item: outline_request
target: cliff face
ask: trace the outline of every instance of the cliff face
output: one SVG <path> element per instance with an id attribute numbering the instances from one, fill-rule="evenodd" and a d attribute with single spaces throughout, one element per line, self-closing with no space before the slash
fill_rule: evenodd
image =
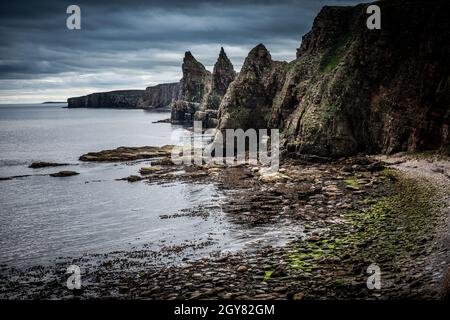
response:
<path id="1" fill-rule="evenodd" d="M 211 85 L 211 73 L 199 62 L 194 58 L 191 52 L 187 51 L 184 57 L 182 67 L 183 76 L 180 83 L 181 89 L 180 96 L 180 100 L 188 101 L 190 102 L 199 103 L 202 101 L 203 97 L 209 89 Z"/>
<path id="2" fill-rule="evenodd" d="M 437 148 L 450 145 L 450 79 L 450 27 L 447 15 L 449 6 L 446 1 L 404 0 L 378 1 L 382 15 L 382 30 L 369 30 L 366 26 L 366 4 L 353 7 L 324 7 L 316 18 L 311 31 L 303 37 L 302 43 L 297 52 L 297 59 L 287 64 L 272 61 L 266 49 L 261 44 L 250 52 L 238 77 L 230 86 L 220 106 L 219 128 L 280 128 L 284 145 L 290 154 L 311 154 L 336 157 L 362 152 L 373 153 L 389 153 L 408 150 L 413 151 Z"/>
<path id="3" fill-rule="evenodd" d="M 284 86 L 288 86 L 295 77 L 299 81 L 282 95 L 274 108 L 275 122 L 285 126 L 286 140 L 292 143 L 289 149 L 295 152 L 337 156 L 359 152 L 378 153 L 389 153 L 406 150 L 411 151 L 436 148 L 449 144 L 450 106 L 449 88 L 450 24 L 444 9 L 449 6 L 443 1 L 396 1 L 378 2 L 382 13 L 382 30 L 369 30 L 366 26 L 366 4 L 350 8 L 333 8 L 325 7 L 316 19 L 312 31 L 306 35 Z M 286 108 L 294 110 L 288 117 L 284 117 L 281 111 Z"/>
<path id="4" fill-rule="evenodd" d="M 69 108 L 135 108 L 141 108 L 143 105 L 143 100 L 144 90 L 120 90 L 116 91 L 104 92 L 90 94 L 85 96 L 70 98 L 67 100 Z"/>
<path id="5" fill-rule="evenodd" d="M 273 61 L 270 54 L 262 43 L 251 50 L 243 65 L 241 71 L 235 80 L 230 85 L 220 105 L 219 114 L 219 122 L 218 126 L 220 129 L 237 128 L 247 129 L 252 128 L 258 129 L 267 127 L 267 121 L 271 111 L 271 106 L 278 91 L 281 87 L 286 73 L 286 63 Z"/>
<path id="6" fill-rule="evenodd" d="M 195 114 L 195 119 L 203 121 L 203 127 L 217 127 L 217 116 L 220 103 L 230 84 L 236 78 L 236 73 L 231 62 L 228 58 L 223 48 L 221 48 L 217 62 L 215 63 L 212 75 L 212 83 L 210 89 L 203 98 L 198 110 Z"/>
<path id="7" fill-rule="evenodd" d="M 189 51 L 185 53 L 182 68 L 183 76 L 180 82 L 180 98 L 171 104 L 172 110 L 171 120 L 175 123 L 191 123 L 194 119 L 203 121 L 203 127 L 215 127 L 217 124 L 217 114 L 221 100 L 229 85 L 234 79 L 236 75 L 231 62 L 228 58 L 223 48 L 221 48 L 218 59 L 214 66 L 213 73 L 208 72 L 203 65 L 195 59 Z"/>
<path id="8" fill-rule="evenodd" d="M 180 94 L 180 83 L 176 82 L 178 83 L 174 83 L 160 84 L 155 86 L 147 87 L 144 93 L 143 98 L 143 104 L 144 108 L 149 109 L 153 109 L 165 107 L 169 106 L 171 102 L 178 99 Z"/>
<path id="9" fill-rule="evenodd" d="M 76 97 L 68 99 L 68 107 L 73 108 L 81 107 L 86 108 L 136 108 L 155 109 L 169 106 L 172 101 L 178 99 L 180 88 L 180 83 L 168 83 L 145 88 L 147 90 L 124 90 L 105 92 L 95 93 L 84 96 Z"/>
<path id="10" fill-rule="evenodd" d="M 182 67 L 183 76 L 180 82 L 180 95 L 179 99 L 171 104 L 172 111 L 171 116 L 171 121 L 175 123 L 183 123 L 190 122 L 194 119 L 194 115 L 204 96 L 210 89 L 212 80 L 210 72 L 199 62 L 192 56 L 191 52 L 187 51 L 184 57 Z"/>

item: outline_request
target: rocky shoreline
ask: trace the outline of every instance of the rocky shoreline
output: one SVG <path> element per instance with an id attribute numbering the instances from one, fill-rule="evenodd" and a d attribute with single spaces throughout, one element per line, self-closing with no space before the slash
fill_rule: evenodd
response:
<path id="1" fill-rule="evenodd" d="M 173 146 L 153 147 L 125 147 L 84 154 L 78 160 L 85 162 L 123 162 L 143 165 L 130 175 L 116 179 L 118 183 L 152 184 L 195 183 L 210 184 L 219 189 L 224 200 L 218 206 L 227 220 L 249 232 L 259 225 L 274 229 L 280 224 L 294 226 L 296 233 L 283 243 L 263 244 L 226 253 L 216 251 L 204 257 L 193 254 L 215 243 L 207 237 L 175 246 L 163 245 L 161 250 L 154 251 L 144 248 L 62 259 L 50 265 L 21 270 L 0 266 L 0 298 L 38 299 L 131 299 L 448 299 L 450 290 L 449 255 L 450 170 L 449 159 L 450 130 L 448 57 L 450 50 L 446 1 L 400 0 L 377 2 L 383 13 L 383 29 L 369 30 L 366 23 L 367 4 L 350 7 L 324 6 L 314 20 L 311 31 L 304 35 L 294 61 L 275 61 L 264 44 L 259 44 L 250 51 L 238 74 L 222 48 L 212 73 L 187 50 L 182 63 L 183 76 L 180 82 L 155 86 L 142 90 L 105 92 L 69 99 L 69 107 L 114 107 L 158 109 L 170 106 L 172 119 L 163 122 L 190 124 L 196 119 L 217 130 L 236 129 L 277 128 L 280 132 L 281 166 L 276 173 L 255 165 L 175 165 L 170 158 Z M 83 288 L 74 292 L 66 288 L 66 267 L 71 264 L 82 265 Z M 196 207 L 188 212 L 160 215 L 161 220 L 210 215 L 211 207 Z M 379 270 L 380 288 L 370 289 L 368 283 L 371 270 Z M 420 153 L 424 150 L 439 150 L 448 156 Z M 51 176 L 69 176 L 77 172 L 61 171 Z M 358 154 L 387 154 L 391 156 L 367 156 Z M 41 162 L 37 168 L 55 165 Z"/>
<path id="2" fill-rule="evenodd" d="M 125 177 L 129 181 L 142 181 L 137 183 L 170 183 L 176 181 L 188 183 L 215 183 L 226 197 L 222 209 L 230 220 L 250 230 L 255 226 L 270 225 L 278 221 L 302 226 L 303 231 L 284 245 L 269 245 L 227 253 L 215 252 L 201 259 L 193 258 L 189 253 L 211 244 L 206 241 L 165 248 L 157 252 L 145 249 L 79 257 L 60 261 L 48 266 L 37 266 L 23 271 L 2 266 L 0 297 L 4 299 L 70 299 L 74 298 L 155 299 L 405 299 L 438 299 L 444 297 L 447 289 L 443 288 L 449 263 L 448 232 L 449 187 L 447 159 L 443 164 L 428 160 L 416 160 L 418 171 L 408 165 L 411 160 L 404 157 L 379 159 L 363 156 L 343 159 L 325 163 L 312 163 L 301 160 L 285 159 L 276 175 L 267 174 L 263 168 L 247 165 L 227 166 L 177 166 L 164 157 L 149 159 L 135 180 Z M 83 288 L 72 292 L 65 287 L 67 265 L 78 263 L 83 266 Z M 374 263 L 381 267 L 381 290 L 369 290 L 366 285 L 368 266 Z M 199 208 L 187 215 L 208 215 L 208 208 Z M 429 163 L 429 176 L 418 176 L 416 172 L 423 172 L 424 163 Z M 120 159 L 113 152 L 114 161 L 129 161 L 130 153 L 120 154 L 125 157 Z M 160 218 L 177 219 L 177 215 Z"/>

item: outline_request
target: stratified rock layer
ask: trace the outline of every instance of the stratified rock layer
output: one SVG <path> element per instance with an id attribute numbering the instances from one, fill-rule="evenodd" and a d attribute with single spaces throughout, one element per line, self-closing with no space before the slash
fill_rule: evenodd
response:
<path id="1" fill-rule="evenodd" d="M 144 90 L 120 90 L 116 91 L 104 92 L 95 93 L 84 96 L 70 98 L 67 100 L 69 108 L 131 108 L 131 109 L 143 107 L 143 102 Z"/>
<path id="2" fill-rule="evenodd" d="M 184 57 L 182 67 L 183 76 L 180 83 L 181 89 L 180 96 L 180 100 L 192 102 L 196 103 L 200 103 L 205 95 L 208 91 L 211 85 L 211 73 L 199 62 L 194 58 L 190 51 L 187 51 Z"/>
<path id="3" fill-rule="evenodd" d="M 179 82 L 175 83 L 160 84 L 155 86 L 147 87 L 144 93 L 143 98 L 143 105 L 145 109 L 152 109 L 163 108 L 169 106 L 171 102 L 178 99 L 180 94 L 180 83 Z"/>
<path id="4" fill-rule="evenodd" d="M 230 86 L 220 106 L 219 128 L 258 128 L 262 127 L 279 128 L 282 132 L 283 142 L 289 154 L 311 154 L 336 157 L 359 153 L 391 153 L 399 151 L 414 151 L 447 147 L 450 143 L 450 86 L 449 82 L 450 60 L 450 25 L 448 17 L 449 6 L 446 1 L 404 0 L 378 1 L 382 14 L 382 26 L 380 30 L 369 30 L 366 25 L 367 17 L 367 4 L 350 7 L 324 7 L 316 18 L 311 31 L 303 37 L 302 43 L 297 52 L 297 59 L 286 65 L 272 61 L 268 52 L 261 44 L 250 52 L 238 77 Z"/>
<path id="5" fill-rule="evenodd" d="M 206 93 L 210 90 L 212 78 L 210 72 L 199 62 L 194 58 L 191 52 L 187 51 L 184 57 L 182 67 L 183 76 L 180 82 L 180 95 L 179 99 L 171 104 L 172 111 L 171 116 L 171 121 L 174 123 L 188 123 L 193 121 L 195 112 L 202 101 Z"/>
<path id="6" fill-rule="evenodd" d="M 270 54 L 264 45 L 260 44 L 252 49 L 247 57 L 239 74 L 235 80 L 230 85 L 221 103 L 219 111 L 219 129 L 238 128 L 246 129 L 253 128 L 258 129 L 267 127 L 267 117 L 270 115 L 272 103 L 278 91 L 282 86 L 286 70 L 287 63 L 281 62 L 273 61 Z"/>

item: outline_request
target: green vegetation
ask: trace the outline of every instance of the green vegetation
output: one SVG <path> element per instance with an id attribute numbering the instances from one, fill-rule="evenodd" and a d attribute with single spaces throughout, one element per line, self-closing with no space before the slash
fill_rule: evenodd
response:
<path id="1" fill-rule="evenodd" d="M 290 62 L 287 65 L 287 71 L 295 71 L 297 70 L 300 65 L 301 67 L 301 61 L 297 60 L 294 60 Z"/>
<path id="2" fill-rule="evenodd" d="M 323 61 L 321 62 L 324 64 L 322 68 L 322 72 L 325 73 L 327 73 L 331 71 L 337 67 L 340 62 L 341 56 L 336 54 L 337 55 L 327 55 L 325 56 Z"/>
<path id="3" fill-rule="evenodd" d="M 345 184 L 356 188 L 360 187 L 360 185 L 357 179 L 353 178 L 348 178 L 350 179 L 345 179 L 344 182 Z"/>
<path id="4" fill-rule="evenodd" d="M 273 272 L 273 270 L 267 270 L 266 272 L 265 270 L 265 274 L 263 280 L 264 281 L 268 281 L 270 278 Z"/>
<path id="5" fill-rule="evenodd" d="M 335 280 L 335 284 L 339 286 L 342 286 L 347 284 L 347 281 L 344 279 L 338 278 Z"/>
<path id="6" fill-rule="evenodd" d="M 350 39 L 349 35 L 346 35 L 336 42 L 336 44 L 328 51 L 324 55 L 321 60 L 320 69 L 322 73 L 328 73 L 336 68 L 340 62 L 346 51 L 348 43 Z"/>
<path id="7" fill-rule="evenodd" d="M 422 245 L 432 238 L 436 222 L 436 213 L 442 204 L 437 201 L 437 190 L 429 183 L 405 177 L 394 170 L 390 169 L 382 172 L 387 178 L 385 195 L 378 197 L 370 195 L 366 198 L 355 203 L 358 209 L 350 211 L 345 214 L 345 223 L 340 225 L 333 225 L 322 241 L 306 241 L 295 245 L 292 251 L 287 257 L 290 267 L 305 272 L 312 272 L 320 267 L 321 262 L 331 259 L 340 261 L 343 256 L 348 256 L 363 262 L 376 261 L 380 264 L 387 263 L 391 266 L 400 267 L 405 260 L 412 259 L 417 255 L 423 254 L 423 250 L 431 250 L 430 246 Z M 348 179 L 344 182 L 355 187 L 358 182 L 354 179 Z"/>
<path id="8" fill-rule="evenodd" d="M 334 118 L 336 114 L 338 109 L 336 105 L 330 105 L 324 108 L 323 118 L 327 121 L 330 120 Z"/>

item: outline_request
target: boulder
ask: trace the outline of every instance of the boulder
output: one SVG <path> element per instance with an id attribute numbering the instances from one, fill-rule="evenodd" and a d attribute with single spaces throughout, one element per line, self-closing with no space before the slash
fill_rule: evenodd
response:
<path id="1" fill-rule="evenodd" d="M 77 175 L 80 173 L 73 171 L 61 171 L 59 172 L 50 174 L 51 177 L 65 177 Z"/>

